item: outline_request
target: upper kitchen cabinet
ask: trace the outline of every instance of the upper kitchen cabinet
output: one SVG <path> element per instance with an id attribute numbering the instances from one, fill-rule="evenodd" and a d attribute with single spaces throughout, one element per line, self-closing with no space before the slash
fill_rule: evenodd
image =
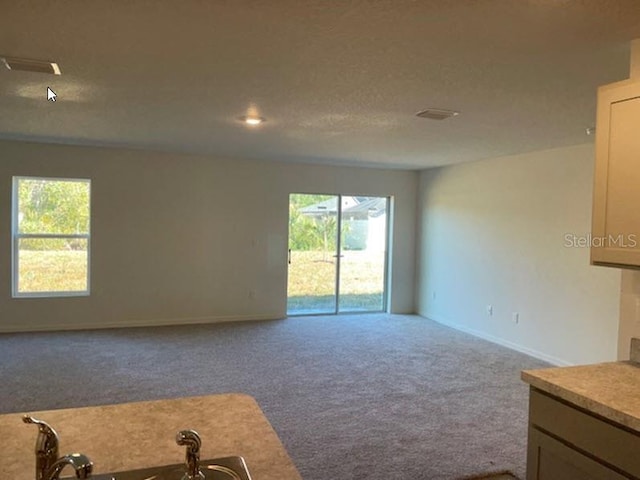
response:
<path id="1" fill-rule="evenodd" d="M 592 230 L 591 264 L 636 268 L 640 268 L 640 79 L 634 77 L 632 80 L 617 83 L 601 87 L 598 91 L 598 102 L 596 140 L 596 156 Z"/>

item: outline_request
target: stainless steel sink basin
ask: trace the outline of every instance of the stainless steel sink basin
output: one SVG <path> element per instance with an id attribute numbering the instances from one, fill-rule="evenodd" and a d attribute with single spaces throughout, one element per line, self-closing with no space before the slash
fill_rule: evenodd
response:
<path id="1" fill-rule="evenodd" d="M 236 456 L 226 457 L 200 461 L 200 469 L 204 475 L 206 480 L 252 480 L 243 457 Z M 91 476 L 91 480 L 181 480 L 185 473 L 185 464 L 173 464 L 171 465 L 104 474 L 95 474 Z"/>

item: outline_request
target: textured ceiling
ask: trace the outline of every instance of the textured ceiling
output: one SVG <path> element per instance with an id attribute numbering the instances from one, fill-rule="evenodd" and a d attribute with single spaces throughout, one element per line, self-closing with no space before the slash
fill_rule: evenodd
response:
<path id="1" fill-rule="evenodd" d="M 64 73 L 59 77 L 0 69 L 0 138 L 84 144 L 113 145 L 260 159 L 419 168 L 588 142 L 584 129 L 594 124 L 596 86 L 628 78 L 629 40 L 640 37 L 640 0 L 359 0 L 330 2 L 325 0 L 133 0 L 129 1 L 83 0 L 31 1 L 3 2 L 0 18 L 0 55 L 56 60 Z M 460 116 L 440 122 L 417 118 L 413 114 L 429 106 L 462 111 Z M 236 118 L 251 111 L 268 118 L 259 128 L 246 128 Z M 46 102 L 46 86 L 58 93 L 58 102 Z"/>

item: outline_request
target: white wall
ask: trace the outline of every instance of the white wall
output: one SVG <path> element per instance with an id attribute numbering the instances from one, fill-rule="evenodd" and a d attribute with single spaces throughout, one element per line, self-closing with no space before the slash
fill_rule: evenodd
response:
<path id="1" fill-rule="evenodd" d="M 620 300 L 620 320 L 618 340 L 618 360 L 629 360 L 631 338 L 635 337 L 640 339 L 640 271 L 632 270 L 622 270 L 622 282 Z"/>
<path id="2" fill-rule="evenodd" d="M 417 298 L 418 312 L 422 315 L 499 342 L 558 364 L 573 364 L 615 360 L 617 353 L 620 288 L 620 269 L 589 266 L 589 248 L 566 248 L 565 234 L 587 235 L 591 228 L 591 212 L 594 150 L 592 145 L 582 145 L 428 170 L 421 173 L 419 192 L 419 256 Z M 520 322 L 516 325 L 512 320 L 512 312 L 520 312 Z M 486 304 L 493 304 L 493 317 L 486 314 Z"/>
<path id="3" fill-rule="evenodd" d="M 0 141 L 0 262 L 0 331 L 184 323 L 245 319 L 280 318 L 285 315 L 286 303 L 288 196 L 291 192 L 395 196 L 390 310 L 394 313 L 414 312 L 416 190 L 418 173 L 414 172 L 223 159 L 156 152 Z M 11 180 L 14 175 L 85 177 L 92 178 L 92 291 L 90 297 L 36 299 L 11 299 L 11 274 Z M 249 298 L 249 290 L 255 291 L 255 298 Z"/>

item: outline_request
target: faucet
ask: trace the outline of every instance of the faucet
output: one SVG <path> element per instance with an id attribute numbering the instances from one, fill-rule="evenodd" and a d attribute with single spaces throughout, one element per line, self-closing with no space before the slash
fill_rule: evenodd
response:
<path id="1" fill-rule="evenodd" d="M 35 480 L 45 480 L 47 474 L 51 466 L 58 460 L 59 444 L 59 440 L 56 431 L 45 422 L 36 419 L 28 415 L 23 415 L 23 421 L 24 423 L 37 425 L 39 430 L 36 442 L 35 450 L 36 458 L 36 471 Z"/>
<path id="2" fill-rule="evenodd" d="M 35 447 L 36 461 L 36 465 L 35 480 L 58 480 L 60 474 L 66 465 L 70 465 L 74 468 L 77 479 L 88 479 L 91 473 L 93 465 L 89 458 L 84 455 L 75 453 L 58 458 L 59 452 L 59 439 L 56 431 L 49 425 L 45 422 L 34 418 L 28 415 L 23 415 L 23 422 L 29 424 L 34 424 L 38 426 L 38 434 Z"/>
<path id="3" fill-rule="evenodd" d="M 181 446 L 186 446 L 186 453 L 185 462 L 187 471 L 181 480 L 204 480 L 205 476 L 199 468 L 201 440 L 199 434 L 194 430 L 184 430 L 179 432 L 176 437 L 176 443 Z"/>
<path id="4" fill-rule="evenodd" d="M 59 480 L 60 472 L 68 465 L 72 466 L 75 472 L 77 479 L 88 479 L 92 472 L 93 464 L 87 456 L 78 453 L 74 453 L 63 456 L 54 462 L 47 474 L 46 480 Z"/>

